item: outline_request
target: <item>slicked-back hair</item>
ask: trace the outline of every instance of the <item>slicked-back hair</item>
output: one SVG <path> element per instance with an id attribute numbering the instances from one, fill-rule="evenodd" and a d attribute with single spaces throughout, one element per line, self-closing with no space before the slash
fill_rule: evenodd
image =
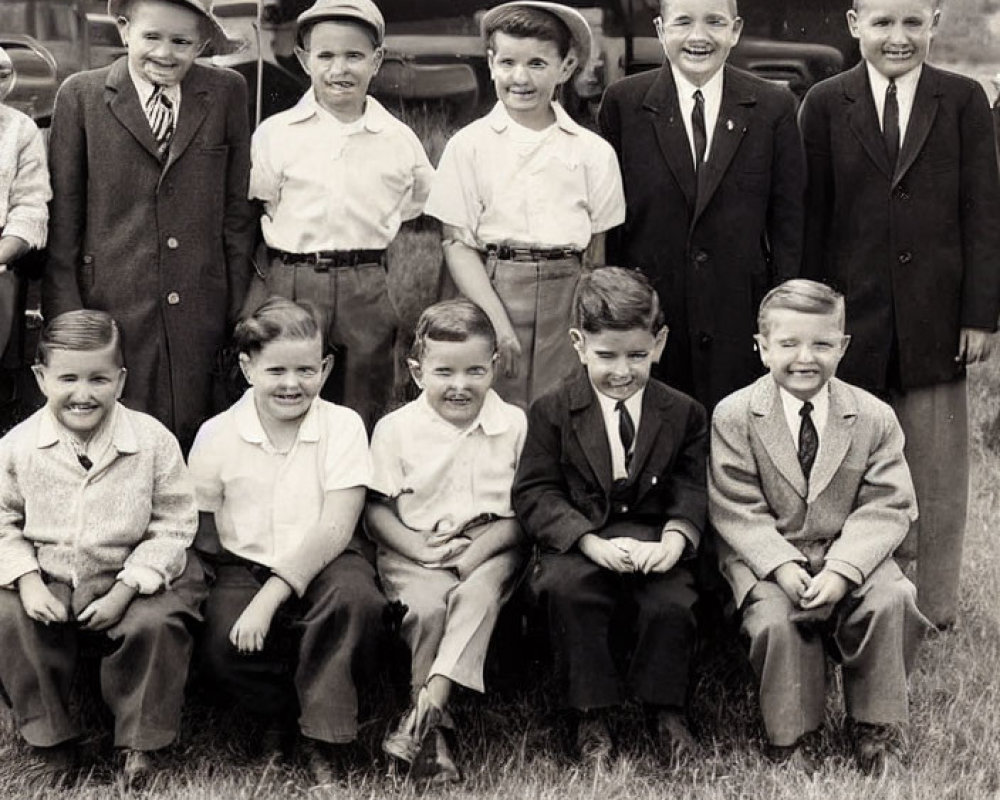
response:
<path id="1" fill-rule="evenodd" d="M 464 298 L 456 298 L 431 305 L 423 311 L 416 325 L 414 340 L 410 350 L 410 358 L 420 363 L 426 350 L 428 340 L 452 342 L 463 342 L 475 337 L 483 337 L 489 342 L 492 350 L 496 350 L 496 335 L 493 326 L 485 312 L 477 305 Z"/>
<path id="2" fill-rule="evenodd" d="M 308 301 L 294 302 L 284 297 L 272 296 L 266 300 L 249 316 L 240 321 L 237 325 L 234 334 L 234 341 L 239 352 L 251 355 L 259 353 L 265 345 L 278 339 L 294 339 L 309 340 L 319 337 L 323 343 L 325 353 L 324 325 L 322 315 L 314 305 Z"/>
<path id="3" fill-rule="evenodd" d="M 595 334 L 605 330 L 624 330 L 643 329 L 655 335 L 665 323 L 658 296 L 644 274 L 638 271 L 617 267 L 602 267 L 583 273 L 575 293 L 573 303 L 573 324 L 577 329 Z"/>
<path id="4" fill-rule="evenodd" d="M 774 310 L 785 309 L 802 313 L 822 315 L 836 315 L 842 330 L 845 325 L 846 307 L 843 295 L 825 284 L 807 279 L 793 279 L 784 282 L 771 290 L 764 298 L 760 305 L 757 322 L 758 332 L 765 337 L 769 332 L 769 313 Z"/>
<path id="5" fill-rule="evenodd" d="M 852 7 L 855 12 L 859 11 L 861 6 L 864 4 L 865 0 L 852 0 Z M 942 7 L 943 0 L 928 0 L 931 4 L 933 10 L 938 10 Z"/>
<path id="6" fill-rule="evenodd" d="M 570 50 L 572 39 L 570 31 L 564 22 L 555 15 L 545 10 L 531 7 L 514 7 L 499 14 L 489 27 L 484 31 L 488 49 L 494 49 L 494 34 L 500 32 L 516 38 L 531 38 L 555 43 L 561 58 L 565 58 Z"/>
<path id="7" fill-rule="evenodd" d="M 48 365 L 52 351 L 57 350 L 73 352 L 94 351 L 111 347 L 117 366 L 124 366 L 119 327 L 113 318 L 102 310 L 82 309 L 62 313 L 50 321 L 43 329 L 37 345 L 35 363 L 44 366 Z"/>

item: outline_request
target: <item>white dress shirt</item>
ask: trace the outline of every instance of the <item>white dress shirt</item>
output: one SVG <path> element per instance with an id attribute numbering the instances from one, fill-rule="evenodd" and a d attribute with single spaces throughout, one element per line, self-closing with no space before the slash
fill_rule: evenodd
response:
<path id="1" fill-rule="evenodd" d="M 720 111 L 722 98 L 724 69 L 720 68 L 704 86 L 698 87 L 691 83 L 672 64 L 671 66 L 678 97 L 679 106 L 691 150 L 692 162 L 695 163 L 696 157 L 691 117 L 695 105 L 694 92 L 700 89 L 704 99 L 704 111 L 706 130 L 706 141 L 705 160 L 708 160 L 714 136 L 714 132 Z"/>
<path id="2" fill-rule="evenodd" d="M 802 419 L 800 412 L 804 402 L 779 386 L 779 393 L 782 401 L 784 414 L 797 451 L 799 443 L 799 436 Z M 822 387 L 818 393 L 808 400 L 814 405 L 810 416 L 816 429 L 820 449 L 823 442 L 823 436 L 829 412 L 829 383 Z"/>
<path id="3" fill-rule="evenodd" d="M 606 432 L 611 454 L 613 479 L 618 480 L 627 478 L 626 456 L 620 434 L 619 423 L 620 415 L 616 408 L 617 400 L 607 396 L 594 387 L 594 391 L 598 399 L 604 419 Z M 641 389 L 623 402 L 632 419 L 636 435 L 633 439 L 631 452 L 634 452 L 641 416 L 643 395 L 645 390 Z"/>
<path id="4" fill-rule="evenodd" d="M 905 136 L 914 101 L 916 91 L 923 65 L 919 65 L 908 72 L 895 79 L 897 91 L 897 102 L 899 113 L 900 146 L 905 140 Z M 890 81 L 870 64 L 866 63 L 870 84 L 879 122 L 880 129 L 884 127 L 884 109 L 886 91 Z"/>

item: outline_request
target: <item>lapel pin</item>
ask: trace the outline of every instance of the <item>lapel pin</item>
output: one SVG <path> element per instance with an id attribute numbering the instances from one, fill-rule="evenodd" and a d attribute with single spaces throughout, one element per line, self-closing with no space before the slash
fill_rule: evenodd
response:
<path id="1" fill-rule="evenodd" d="M 727 120 L 726 125 L 727 130 L 732 131 L 734 128 L 734 124 L 732 120 Z"/>

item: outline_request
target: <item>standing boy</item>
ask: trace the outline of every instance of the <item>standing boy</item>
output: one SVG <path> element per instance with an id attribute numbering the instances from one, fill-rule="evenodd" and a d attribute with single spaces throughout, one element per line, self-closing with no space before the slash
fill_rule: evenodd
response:
<path id="1" fill-rule="evenodd" d="M 753 346 L 754 319 L 760 298 L 775 282 L 798 274 L 801 259 L 804 164 L 795 117 L 796 103 L 790 92 L 724 63 L 743 30 L 735 0 L 663 0 L 656 30 L 668 59 L 660 70 L 626 78 L 607 89 L 598 117 L 601 133 L 613 144 L 621 164 L 628 211 L 624 226 L 609 237 L 609 261 L 642 269 L 664 299 L 666 321 L 671 333 L 658 373 L 669 384 L 689 393 L 709 408 L 732 391 L 747 384 L 761 372 Z"/>
<path id="2" fill-rule="evenodd" d="M 59 88 L 52 124 L 50 150 L 53 195 L 48 260 L 42 289 L 46 317 L 80 307 L 108 310 L 121 326 L 123 348 L 130 372 L 124 403 L 152 414 L 175 432 L 186 450 L 200 423 L 211 411 L 212 375 L 216 353 L 241 305 L 248 280 L 253 221 L 246 195 L 249 170 L 249 139 L 245 83 L 236 73 L 193 63 L 198 56 L 226 51 L 228 40 L 210 12 L 210 0 L 109 0 L 108 13 L 115 18 L 128 54 L 108 67 L 73 75 Z"/>
<path id="3" fill-rule="evenodd" d="M 766 732 L 776 758 L 813 770 L 814 738 L 824 719 L 827 648 L 842 665 L 846 710 L 859 764 L 868 774 L 881 775 L 906 759 L 907 675 L 926 623 L 915 604 L 915 590 L 892 558 L 918 512 L 903 449 L 903 434 L 891 408 L 871 395 L 833 377 L 851 338 L 844 334 L 844 298 L 828 287 L 812 281 L 793 279 L 768 293 L 760 307 L 757 343 L 769 374 L 722 401 L 713 414 L 709 490 L 709 517 L 720 538 L 720 562 L 742 616 L 741 632 L 749 641 L 750 660 L 760 679 L 760 701 Z"/>
<path id="4" fill-rule="evenodd" d="M 420 215 L 434 171 L 417 136 L 366 92 L 382 61 L 385 26 L 382 14 L 371 0 L 319 0 L 298 17 L 296 54 L 313 85 L 294 108 L 267 119 L 253 135 L 250 197 L 263 202 L 262 231 L 268 250 L 266 285 L 269 293 L 315 302 L 326 316 L 327 336 L 336 347 L 343 378 L 342 402 L 359 413 L 370 428 L 386 410 L 394 381 L 393 345 L 398 321 L 388 295 L 386 249 L 396 236 L 402 222 Z"/>
<path id="5" fill-rule="evenodd" d="M 558 666 L 565 681 L 564 701 L 575 713 L 578 754 L 601 765 L 613 749 L 605 712 L 625 702 L 627 691 L 645 704 L 664 756 L 695 751 L 697 746 L 687 727 L 684 711 L 696 628 L 692 608 L 697 598 L 691 566 L 706 519 L 705 465 L 707 428 L 705 411 L 696 401 L 649 377 L 652 366 L 661 354 L 667 337 L 656 293 L 640 273 L 609 266 L 583 275 L 576 293 L 571 339 L 584 368 L 571 380 L 531 405 L 528 434 L 514 486 L 514 508 L 527 534 L 539 544 L 540 558 L 531 582 L 545 609 Z M 634 645 L 625 675 L 619 675 L 612 646 L 620 629 L 633 634 Z"/>
<path id="6" fill-rule="evenodd" d="M 572 295 L 584 263 L 604 263 L 603 232 L 623 222 L 625 213 L 619 169 L 613 152 L 604 140 L 575 123 L 554 99 L 555 92 L 591 54 L 591 33 L 581 13 L 556 3 L 521 0 L 497 6 L 484 14 L 481 27 L 487 48 L 487 58 L 498 101 L 490 113 L 459 131 L 447 143 L 427 205 L 427 213 L 442 220 L 446 263 L 457 288 L 487 313 L 498 335 L 499 373 L 496 388 L 501 397 L 526 409 L 532 400 L 558 384 L 575 363 L 566 329 L 570 324 Z"/>
<path id="7" fill-rule="evenodd" d="M 924 64 L 940 16 L 938 0 L 858 0 L 846 16 L 852 33 L 859 41 L 863 60 L 857 67 L 812 88 L 802 104 L 801 123 L 808 163 L 805 273 L 843 290 L 847 303 L 847 330 L 853 341 L 840 370 L 845 379 L 888 397 L 902 424 L 921 514 L 915 549 L 920 608 L 941 627 L 955 623 L 968 489 L 968 436 L 966 366 L 988 358 L 1000 306 L 1000 189 L 991 116 L 985 93 L 977 82 Z"/>

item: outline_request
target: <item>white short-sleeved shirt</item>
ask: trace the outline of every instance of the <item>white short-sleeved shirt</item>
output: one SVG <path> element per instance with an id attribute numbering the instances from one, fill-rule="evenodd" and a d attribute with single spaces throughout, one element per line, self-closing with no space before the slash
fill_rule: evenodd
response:
<path id="1" fill-rule="evenodd" d="M 416 530 L 455 529 L 483 513 L 512 518 L 511 490 L 527 427 L 526 417 L 521 409 L 505 402 L 491 389 L 475 422 L 462 431 L 439 416 L 423 395 L 380 420 L 374 430 L 371 444 L 373 472 L 372 489 L 396 500 L 399 517 L 404 524 Z"/>
<path id="2" fill-rule="evenodd" d="M 515 123 L 499 101 L 489 113 L 457 132 L 445 147 L 424 212 L 458 229 L 461 242 L 480 251 L 488 244 L 514 244 L 585 249 L 594 235 L 621 224 L 625 218 L 625 202 L 618 160 L 610 143 L 573 121 L 557 102 L 552 104 L 557 122 L 540 134 Z"/>
<path id="3" fill-rule="evenodd" d="M 231 553 L 271 568 L 300 593 L 303 575 L 309 577 L 324 565 L 299 564 L 295 556 L 311 558 L 320 548 L 305 546 L 308 535 L 326 535 L 330 532 L 316 531 L 326 492 L 370 485 L 371 468 L 366 431 L 360 416 L 353 410 L 316 398 L 301 425 L 295 442 L 288 453 L 279 453 L 272 447 L 259 419 L 251 388 L 229 409 L 205 422 L 197 434 L 189 459 L 199 511 L 213 513 L 222 546 Z"/>
<path id="4" fill-rule="evenodd" d="M 252 136 L 249 198 L 263 201 L 265 212 L 260 221 L 266 245 L 290 252 L 305 253 L 323 250 L 384 249 L 395 238 L 403 221 L 417 217 L 422 212 L 434 171 L 418 137 L 409 127 L 394 117 L 375 98 L 367 97 L 365 112 L 357 123 L 342 123 L 318 105 L 311 88 L 294 107 L 264 120 Z"/>

